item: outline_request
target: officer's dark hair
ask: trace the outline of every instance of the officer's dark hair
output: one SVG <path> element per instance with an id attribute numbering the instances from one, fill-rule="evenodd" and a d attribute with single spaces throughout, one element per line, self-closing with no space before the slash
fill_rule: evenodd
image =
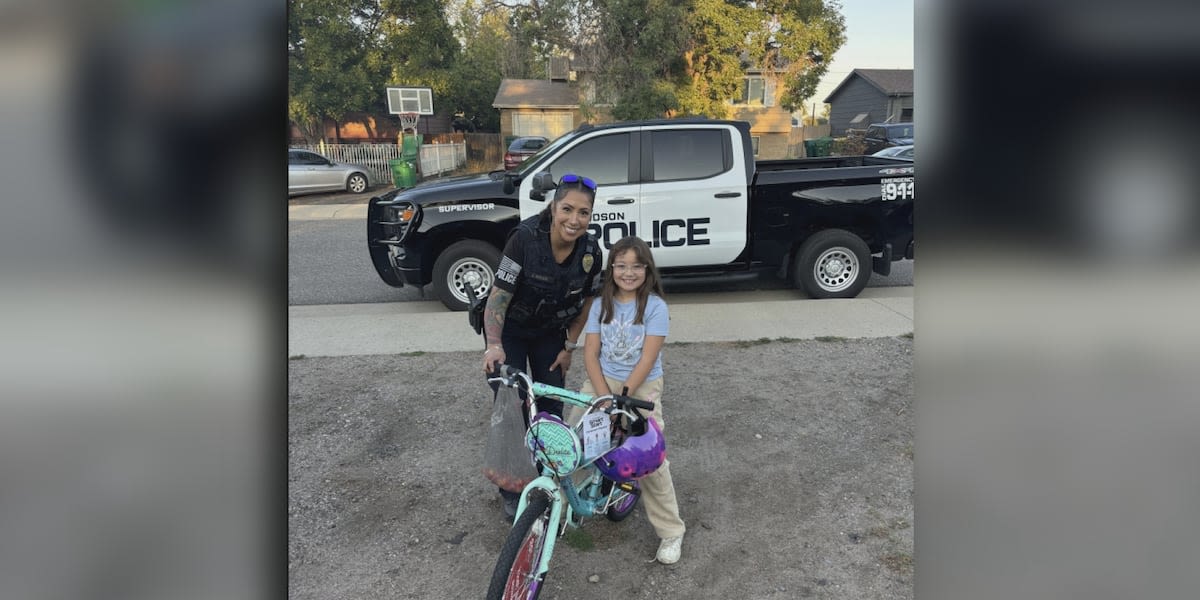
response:
<path id="1" fill-rule="evenodd" d="M 555 204 L 564 197 L 569 191 L 576 190 L 588 195 L 590 203 L 594 206 L 596 191 L 585 185 L 582 180 L 566 183 L 560 181 L 557 186 L 551 202 L 540 212 L 539 216 L 543 218 L 550 218 Z"/>

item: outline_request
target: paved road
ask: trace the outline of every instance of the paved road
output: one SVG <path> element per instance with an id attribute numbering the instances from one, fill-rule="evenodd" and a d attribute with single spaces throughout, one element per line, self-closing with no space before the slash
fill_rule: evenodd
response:
<path id="1" fill-rule="evenodd" d="M 290 220 L 288 230 L 288 302 L 290 306 L 306 305 L 377 303 L 400 302 L 435 299 L 432 288 L 427 288 L 425 297 L 415 288 L 392 288 L 381 281 L 370 263 L 365 240 L 365 221 L 357 218 Z M 787 283 L 779 280 L 765 280 L 728 286 L 669 287 L 667 291 L 673 294 L 686 294 L 698 291 L 767 289 L 778 290 L 788 289 Z M 901 261 L 893 264 L 893 273 L 887 277 L 873 275 L 868 287 L 912 286 L 913 280 L 913 261 Z M 803 297 L 802 292 L 796 291 L 796 297 Z"/>

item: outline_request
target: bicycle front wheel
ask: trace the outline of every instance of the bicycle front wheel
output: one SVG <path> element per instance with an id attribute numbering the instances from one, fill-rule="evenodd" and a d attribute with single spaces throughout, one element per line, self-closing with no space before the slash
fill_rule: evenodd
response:
<path id="1" fill-rule="evenodd" d="M 550 500 L 545 493 L 531 493 L 528 498 L 528 503 L 510 531 L 496 564 L 487 595 L 487 600 L 536 600 L 545 579 L 536 579 L 536 571 L 547 540 L 555 532 L 549 531 L 550 511 Z"/>

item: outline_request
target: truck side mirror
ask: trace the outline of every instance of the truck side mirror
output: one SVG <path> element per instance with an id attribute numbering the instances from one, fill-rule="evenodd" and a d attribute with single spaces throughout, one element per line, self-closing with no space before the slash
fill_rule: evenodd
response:
<path id="1" fill-rule="evenodd" d="M 531 183 L 532 189 L 530 193 L 530 198 L 539 201 L 545 201 L 545 191 L 554 190 L 557 186 L 550 172 L 544 171 L 534 175 Z"/>

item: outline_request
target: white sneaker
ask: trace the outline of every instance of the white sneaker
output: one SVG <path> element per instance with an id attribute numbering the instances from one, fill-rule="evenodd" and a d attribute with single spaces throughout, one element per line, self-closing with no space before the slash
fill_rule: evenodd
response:
<path id="1" fill-rule="evenodd" d="M 681 545 L 683 536 L 662 539 L 655 559 L 662 564 L 674 564 L 680 559 L 681 551 Z"/>

